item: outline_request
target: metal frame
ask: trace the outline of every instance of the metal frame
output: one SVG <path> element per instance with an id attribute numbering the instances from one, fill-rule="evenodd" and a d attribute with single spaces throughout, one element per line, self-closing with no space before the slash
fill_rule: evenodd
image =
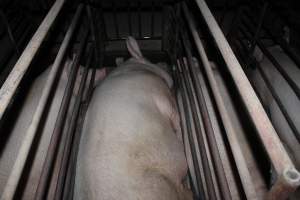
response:
<path id="1" fill-rule="evenodd" d="M 1 101 L 0 108 L 0 120 L 2 120 L 3 116 L 9 105 L 12 101 L 15 93 L 24 75 L 28 69 L 30 64 L 37 53 L 42 43 L 50 29 L 56 18 L 60 12 L 64 4 L 65 0 L 57 0 L 52 7 L 38 29 L 25 49 L 11 72 L 3 85 L 0 90 L 0 97 Z"/>
<path id="2" fill-rule="evenodd" d="M 175 9 L 165 7 L 164 3 L 156 4 L 152 0 L 149 8 L 143 8 L 140 0 L 135 8 L 129 3 L 124 9 L 128 17 L 129 35 L 133 32 L 131 24 L 131 12 L 136 11 L 138 18 L 138 39 L 157 39 L 162 40 L 162 51 L 168 51 L 173 54 L 174 74 L 182 93 L 183 114 L 193 162 L 195 169 L 196 179 L 201 198 L 218 199 L 232 199 L 225 171 L 222 164 L 221 155 L 214 132 L 203 92 L 203 87 L 200 83 L 198 78 L 192 50 L 192 43 L 194 43 L 199 54 L 222 120 L 245 194 L 248 199 L 257 199 L 250 172 L 246 165 L 232 124 L 221 95 L 207 56 L 196 27 L 196 23 L 189 11 L 187 6 L 183 4 L 183 13 L 186 21 L 177 20 L 181 15 L 181 4 Z M 90 27 L 80 44 L 76 59 L 73 63 L 65 95 L 62 102 L 43 168 L 35 198 L 39 200 L 46 198 L 48 186 L 51 175 L 51 167 L 58 162 L 59 168 L 59 175 L 55 183 L 56 187 L 55 196 L 47 198 L 54 199 L 72 199 L 72 195 L 76 162 L 76 158 L 84 116 L 93 88 L 96 66 L 103 66 L 103 49 L 100 43 L 102 38 L 97 37 L 97 32 L 91 7 L 87 5 L 86 10 L 90 23 Z M 204 0 L 196 0 L 203 18 L 224 60 L 253 123 L 277 174 L 277 179 L 267 195 L 267 199 L 284 199 L 300 185 L 300 175 L 286 152 L 266 114 L 226 40 Z M 13 199 L 15 193 L 42 115 L 59 70 L 62 66 L 62 62 L 76 30 L 84 9 L 84 5 L 80 5 L 77 9 L 76 13 L 61 45 L 40 100 L 32 122 L 27 132 L 11 174 L 7 185 L 1 198 L 7 200 Z M 2 119 L 23 77 L 64 4 L 64 0 L 57 0 L 23 53 L 0 91 L 0 119 Z M 92 38 L 92 45 L 89 49 L 89 55 L 80 84 L 79 94 L 76 100 L 71 119 L 71 123 L 67 129 L 65 139 L 60 142 L 62 131 L 81 58 L 84 54 L 89 31 Z M 116 31 L 116 38 L 104 38 L 111 41 L 123 39 L 119 31 L 117 16 L 118 8 L 113 0 L 111 8 L 104 8 L 113 14 L 114 27 Z M 150 30 L 149 37 L 142 32 L 142 11 L 148 9 L 151 13 Z M 259 33 L 264 26 L 262 25 L 266 8 L 262 10 L 260 23 L 256 30 L 252 38 L 252 51 L 256 44 L 259 45 Z M 161 35 L 155 35 L 155 12 L 161 12 L 163 16 Z M 57 157 L 57 149 L 62 146 L 63 150 L 61 155 Z M 196 147 L 200 149 L 201 161 L 198 160 Z M 196 131 L 197 145 L 193 138 L 192 131 Z M 92 70 L 88 70 L 94 59 L 96 64 Z M 170 35 L 171 30 L 175 30 L 175 35 Z M 92 74 L 88 84 L 89 71 Z M 188 29 L 193 36 L 189 38 Z M 175 46 L 168 46 L 168 42 Z M 88 95 L 84 96 L 85 91 Z"/>
<path id="3" fill-rule="evenodd" d="M 283 199 L 285 198 L 300 185 L 300 174 L 299 174 L 283 146 L 279 138 L 253 89 L 236 58 L 216 21 L 204 0 L 196 0 L 196 2 L 202 15 L 203 19 L 207 25 L 217 47 L 222 55 L 230 74 L 244 103 L 252 121 L 256 128 L 259 136 L 265 148 L 267 154 L 277 174 L 277 178 L 271 189 L 267 194 L 267 198 L 271 199 L 275 195 Z M 283 192 L 282 188 L 289 188 Z M 293 173 L 293 177 L 289 175 Z"/>
<path id="4" fill-rule="evenodd" d="M 245 159 L 242 154 L 241 148 L 238 142 L 237 135 L 230 120 L 230 117 L 227 111 L 226 106 L 221 96 L 220 90 L 218 85 L 216 81 L 207 56 L 203 45 L 196 29 L 195 21 L 189 13 L 187 6 L 183 4 L 184 15 L 188 24 L 191 33 L 201 58 L 206 73 L 216 101 L 227 135 L 236 164 L 239 174 L 247 199 L 257 199 L 256 194 L 253 182 L 251 178 L 249 170 L 247 167 Z"/>
<path id="5" fill-rule="evenodd" d="M 80 5 L 66 34 L 64 40 L 58 53 L 49 75 L 35 113 L 32 121 L 25 135 L 25 137 L 20 149 L 14 165 L 1 198 L 5 200 L 13 199 L 17 187 L 20 179 L 35 136 L 39 124 L 48 99 L 52 90 L 54 83 L 60 68 L 61 68 L 64 57 L 76 28 L 78 22 L 83 9 L 83 5 Z M 35 42 L 38 39 L 40 45 L 42 41 L 41 39 L 45 37 L 50 28 L 49 21 L 52 23 L 63 5 L 64 1 L 58 1 L 53 5 L 54 7 L 48 12 L 51 14 L 48 14 L 38 30 L 32 40 L 32 44 L 30 43 L 23 53 L 24 56 L 30 54 L 30 58 L 32 59 L 37 51 L 38 50 L 37 46 L 34 50 Z M 21 56 L 12 73 L 13 74 L 19 72 L 17 68 L 21 65 L 24 58 Z M 29 67 L 30 62 L 27 57 L 25 57 Z M 6 81 L 11 81 L 11 77 L 10 75 Z M 5 89 L 5 85 L 2 86 L 1 91 Z M 44 26 L 47 26 L 46 30 Z M 18 80 L 20 81 L 20 76 Z M 17 85 L 14 85 L 15 88 Z M 55 15 L 53 15 L 53 11 Z"/>

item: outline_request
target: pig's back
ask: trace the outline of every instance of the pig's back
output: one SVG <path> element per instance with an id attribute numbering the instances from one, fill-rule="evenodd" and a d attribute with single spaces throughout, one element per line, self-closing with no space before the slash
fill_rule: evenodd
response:
<path id="1" fill-rule="evenodd" d="M 96 88 L 86 117 L 78 158 L 77 176 L 76 181 L 78 195 L 74 195 L 79 199 L 95 199 L 100 195 L 102 200 L 111 199 L 178 199 L 177 195 L 179 182 L 186 173 L 186 164 L 182 145 L 176 136 L 169 120 L 157 107 L 156 101 L 170 101 L 171 94 L 163 80 L 151 73 L 136 72 L 126 73 L 109 76 L 100 87 Z M 168 182 L 178 186 L 171 187 L 170 184 L 165 184 L 162 182 Z"/>

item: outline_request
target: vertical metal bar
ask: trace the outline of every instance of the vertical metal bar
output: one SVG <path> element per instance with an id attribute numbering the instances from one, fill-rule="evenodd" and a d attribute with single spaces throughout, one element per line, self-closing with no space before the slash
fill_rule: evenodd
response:
<path id="1" fill-rule="evenodd" d="M 75 138 L 74 134 L 78 117 L 85 87 L 88 74 L 89 68 L 90 67 L 93 55 L 93 51 L 91 49 L 90 51 L 87 63 L 84 69 L 79 88 L 77 97 L 75 102 L 69 127 L 68 128 L 66 140 L 64 147 L 63 156 L 58 178 L 57 184 L 55 192 L 55 200 L 60 200 L 63 194 L 64 185 L 65 181 L 66 173 L 68 166 L 68 164 L 72 164 L 73 163 L 68 163 L 69 161 L 71 151 L 71 147 L 74 136 Z"/>
<path id="2" fill-rule="evenodd" d="M 165 22 L 167 22 L 166 18 L 168 17 L 167 13 L 167 9 L 164 5 L 164 3 L 162 0 L 161 5 L 162 12 L 161 14 L 162 18 L 161 31 L 161 35 L 162 41 L 161 43 L 162 47 L 161 49 L 162 51 L 166 50 L 166 46 L 167 40 L 166 35 L 167 37 L 167 31 L 166 26 L 167 28 L 167 23 Z"/>
<path id="3" fill-rule="evenodd" d="M 116 35 L 116 38 L 120 38 L 119 29 L 117 17 L 117 7 L 115 1 L 115 0 L 112 1 L 113 16 L 114 23 Z"/>
<path id="4" fill-rule="evenodd" d="M 258 46 L 266 57 L 270 60 L 273 65 L 280 73 L 290 86 L 293 90 L 298 98 L 299 100 L 300 98 L 300 89 L 296 83 L 295 80 L 293 80 L 283 68 L 274 57 L 268 50 L 265 46 L 261 41 L 257 40 L 256 42 Z M 252 28 L 249 27 L 251 26 L 248 20 L 244 19 L 244 24 L 247 29 L 251 32 L 253 32 Z"/>
<path id="5" fill-rule="evenodd" d="M 66 35 L 58 53 L 47 80 L 42 95 L 40 99 L 32 120 L 27 130 L 22 144 L 10 175 L 1 198 L 3 200 L 12 200 L 14 195 L 28 156 L 39 124 L 49 96 L 52 90 L 57 73 L 58 73 L 65 54 L 70 42 L 78 22 L 83 7 L 81 4 L 78 8 L 76 13 Z"/>
<path id="6" fill-rule="evenodd" d="M 274 98 L 285 118 L 288 124 L 294 133 L 298 141 L 300 141 L 300 134 L 296 127 L 294 123 L 283 104 L 277 93 L 272 84 L 268 78 L 266 73 L 258 63 L 257 65 L 256 65 L 267 87 L 271 93 L 272 97 Z M 246 34 L 248 33 L 241 27 L 241 32 L 247 39 L 247 37 L 250 38 L 251 36 L 250 34 Z M 251 60 L 256 58 L 253 58 L 253 56 L 249 58 L 249 55 L 248 57 L 248 60 L 253 61 Z M 247 49 L 244 50 L 249 54 L 249 48 Z M 279 134 L 280 136 L 280 133 Z"/>
<path id="7" fill-rule="evenodd" d="M 213 164 L 212 155 L 210 149 L 210 145 L 206 136 L 207 136 L 207 131 L 206 133 L 204 122 L 201 117 L 201 108 L 197 100 L 197 98 L 196 89 L 194 85 L 190 74 L 188 73 L 189 69 L 189 65 L 188 60 L 184 56 L 183 61 L 184 67 L 187 73 L 188 78 L 187 82 L 191 89 L 192 93 L 192 98 L 194 98 L 194 102 L 196 102 L 193 109 L 195 109 L 198 117 L 199 120 L 200 118 L 201 131 L 198 133 L 202 134 L 203 142 L 207 158 L 210 175 L 212 181 L 214 190 L 216 195 L 216 200 L 220 200 L 220 190 L 219 185 L 217 181 L 216 172 L 215 168 Z M 194 65 L 196 65 L 196 61 L 197 60 L 193 59 Z M 198 71 L 197 77 L 199 77 L 200 71 Z M 205 102 L 205 106 L 207 107 L 207 102 Z M 211 118 L 208 119 L 211 121 Z M 200 83 L 200 78 L 199 81 Z M 222 197 L 223 199 L 223 194 Z"/>
<path id="8" fill-rule="evenodd" d="M 188 25 L 194 39 L 197 49 L 199 53 L 206 73 L 218 107 L 222 121 L 224 125 L 233 156 L 235 160 L 238 171 L 247 199 L 257 199 L 254 185 L 252 181 L 250 173 L 247 167 L 247 165 L 237 138 L 237 134 L 234 129 L 231 120 L 230 122 L 230 117 L 227 111 L 226 106 L 222 98 L 217 82 L 215 78 L 212 70 L 206 53 L 203 45 L 196 29 L 195 22 L 191 15 L 190 15 L 186 5 L 183 3 L 183 11 L 188 23 Z"/>
<path id="9" fill-rule="evenodd" d="M 47 191 L 48 182 L 51 174 L 51 170 L 53 166 L 57 152 L 60 142 L 61 134 L 63 130 L 66 118 L 68 111 L 69 104 L 72 97 L 74 87 L 78 70 L 81 63 L 79 63 L 84 51 L 89 31 L 86 31 L 84 35 L 83 40 L 81 41 L 78 54 L 75 59 L 70 72 L 65 92 L 62 101 L 57 117 L 54 128 L 51 138 L 46 157 L 44 162 L 35 197 L 36 200 L 43 200 Z M 80 12 L 82 9 L 82 4 L 80 7 Z"/>
<path id="10" fill-rule="evenodd" d="M 141 9 L 142 5 L 141 0 L 138 0 L 138 26 L 139 38 L 142 38 L 142 18 L 141 20 L 142 16 Z"/>
<path id="11" fill-rule="evenodd" d="M 155 21 L 155 16 L 154 18 L 155 12 L 155 2 L 153 1 L 151 1 L 151 32 L 150 37 L 153 37 L 154 35 Z"/>
<path id="12" fill-rule="evenodd" d="M 4 68 L 1 74 L 0 81 L 0 87 L 3 84 L 8 75 L 12 69 L 14 65 L 13 64 L 15 63 L 11 63 L 9 66 L 5 67 L 5 70 Z M 24 44 L 26 39 L 27 39 L 29 35 L 32 30 L 32 26 L 29 26 L 23 30 L 21 38 L 19 39 L 18 44 L 20 45 Z M 16 57 L 13 62 L 15 62 L 16 59 L 17 61 L 17 57 Z M 0 67 L 2 65 L 1 63 L 3 63 L 4 62 L 0 62 L 0 63 Z M 17 54 L 16 56 L 18 56 Z"/>
<path id="13" fill-rule="evenodd" d="M 188 87 L 188 78 L 187 73 L 186 75 L 188 69 L 183 69 L 183 80 L 185 84 L 186 91 L 190 102 L 192 114 L 195 123 L 195 127 L 197 134 L 197 139 L 200 144 L 199 143 L 200 152 L 202 160 L 203 168 L 204 170 L 205 180 L 207 184 L 208 195 L 209 199 L 211 199 L 215 200 L 216 198 L 216 193 L 215 193 L 211 174 L 209 166 L 209 163 L 208 158 L 206 152 L 204 141 L 203 134 L 201 134 L 200 121 L 201 120 L 198 116 L 196 112 L 196 109 L 195 104 L 196 104 L 195 100 L 192 95 L 192 91 L 190 87 Z M 183 62 L 182 61 L 181 66 L 183 66 Z"/>
<path id="14" fill-rule="evenodd" d="M 224 36 L 214 17 L 210 11 L 204 0 L 195 0 L 198 6 L 205 21 L 224 60 L 243 101 L 252 121 L 255 126 L 259 136 L 264 146 L 268 156 L 277 174 L 281 177 L 280 175 L 289 170 L 294 170 L 298 173 L 293 173 L 293 179 L 299 180 L 300 174 L 299 174 L 289 156 L 283 146 L 276 132 L 263 108 L 250 83 L 242 69 L 238 61 L 229 45 Z M 300 185 L 300 180 L 295 184 L 291 184 L 291 176 L 283 176 L 285 180 L 284 183 L 288 183 L 283 188 L 289 188 L 289 193 L 293 191 Z M 277 179 L 274 185 L 269 194 L 271 196 L 275 193 L 285 193 L 286 191 L 281 190 L 283 183 L 280 179 Z"/>
<path id="15" fill-rule="evenodd" d="M 268 7 L 268 2 L 265 2 L 261 11 L 258 24 L 254 35 L 251 42 L 251 46 L 250 53 L 253 55 L 255 49 L 256 43 L 260 34 L 263 23 L 264 23 L 265 15 L 266 12 Z"/>
<path id="16" fill-rule="evenodd" d="M 132 26 L 131 11 L 131 1 L 128 1 L 127 4 L 128 8 L 127 6 L 127 15 L 128 21 L 129 35 L 132 36 L 133 36 L 132 33 Z"/>
<path id="17" fill-rule="evenodd" d="M 190 49 L 190 45 L 188 44 L 187 37 L 185 32 L 182 32 L 182 37 L 185 51 L 186 51 L 189 64 L 189 68 L 192 80 L 196 88 L 195 87 L 196 92 L 196 96 L 198 101 L 201 114 L 204 125 L 205 130 L 207 133 L 207 137 L 212 155 L 215 165 L 216 169 L 216 173 L 219 180 L 220 186 L 223 196 L 224 199 L 229 200 L 230 198 L 229 193 L 230 195 L 229 189 L 224 170 L 222 165 L 220 156 L 218 151 L 217 146 L 212 127 L 209 117 L 204 98 L 202 93 L 202 89 L 196 74 L 195 68 L 194 64 L 192 60 L 192 54 Z"/>
<path id="18" fill-rule="evenodd" d="M 12 70 L 7 79 L 3 85 L 0 90 L 0 120 L 2 119 L 4 114 L 12 99 L 22 79 L 29 67 L 34 57 L 38 51 L 50 28 L 54 22 L 57 16 L 61 10 L 64 4 L 65 0 L 56 0 L 52 7 L 34 35 L 30 41 Z"/>
<path id="19" fill-rule="evenodd" d="M 191 124 L 190 124 L 192 120 L 190 117 L 189 112 L 192 112 L 190 107 L 188 105 L 187 99 L 188 99 L 186 86 L 183 80 L 183 76 L 182 75 L 179 71 L 179 65 L 181 65 L 179 61 L 178 60 L 176 69 L 177 68 L 175 73 L 179 81 L 180 89 L 182 92 L 182 101 L 184 109 L 184 113 L 186 121 L 187 134 L 190 146 L 191 153 L 194 166 L 195 170 L 195 174 L 198 187 L 199 195 L 201 195 L 202 198 L 200 199 L 205 199 L 204 196 L 204 188 L 202 180 L 201 182 L 201 177 L 200 168 L 198 160 L 196 153 L 195 143 L 192 136 L 192 129 Z"/>
<path id="20" fill-rule="evenodd" d="M 245 105 L 254 124 L 258 132 L 260 138 L 262 142 L 266 148 L 267 153 L 273 164 L 277 172 L 283 171 L 287 166 L 295 166 L 292 162 L 284 148 L 279 138 L 261 104 L 243 70 L 224 36 L 214 17 L 210 11 L 204 0 L 196 0 L 197 4 L 206 23 L 209 29 L 220 52 L 223 57 L 229 71 Z"/>
<path id="21" fill-rule="evenodd" d="M 75 178 L 76 169 L 77 155 L 78 150 L 81 136 L 84 119 L 85 114 L 88 108 L 88 105 L 92 96 L 92 90 L 93 90 L 95 74 L 96 70 L 96 66 L 94 66 L 92 70 L 92 73 L 88 89 L 88 92 L 83 104 L 80 109 L 79 119 L 77 121 L 77 126 L 71 152 L 70 159 L 68 167 L 64 186 L 63 197 L 62 199 L 67 200 L 72 200 L 73 198 L 73 193 Z M 102 62 L 100 62 L 100 67 L 102 67 Z M 100 60 L 103 61 L 103 59 Z"/>
<path id="22" fill-rule="evenodd" d="M 95 55 L 96 65 L 98 68 L 99 64 L 99 59 L 101 50 L 100 49 L 100 44 L 99 35 L 97 27 L 95 23 L 95 18 L 92 12 L 90 5 L 87 5 L 86 8 L 89 23 L 92 39 L 93 40 L 95 47 Z"/>
<path id="23" fill-rule="evenodd" d="M 17 54 L 19 55 L 20 53 L 18 45 L 14 37 L 10 26 L 8 21 L 7 20 L 7 19 L 2 9 L 0 9 L 0 16 L 1 16 L 4 23 L 6 27 L 8 35 L 14 47 Z"/>

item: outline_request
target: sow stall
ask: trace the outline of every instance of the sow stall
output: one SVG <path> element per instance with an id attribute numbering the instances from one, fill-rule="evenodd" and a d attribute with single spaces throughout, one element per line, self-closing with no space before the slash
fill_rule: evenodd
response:
<path id="1" fill-rule="evenodd" d="M 1 199 L 68 199 L 72 199 L 77 151 L 85 113 L 92 94 L 96 70 L 102 68 L 113 69 L 116 59 L 128 59 L 128 53 L 123 40 L 128 36 L 133 36 L 138 40 L 145 56 L 153 62 L 167 62 L 175 83 L 174 90 L 181 119 L 182 138 L 186 155 L 192 158 L 189 162 L 188 184 L 194 193 L 195 199 L 278 199 L 297 198 L 296 190 L 300 183 L 300 175 L 294 162 L 289 155 L 245 73 L 245 65 L 251 64 L 249 59 L 258 46 L 280 71 L 280 66 L 264 46 L 259 36 L 261 29 L 265 29 L 263 21 L 267 4 L 262 5 L 260 21 L 256 22 L 248 10 L 258 5 L 251 5 L 245 10 L 239 10 L 232 23 L 238 18 L 239 24 L 227 37 L 219 25 L 225 17 L 217 21 L 208 4 L 214 6 L 212 2 L 202 0 L 174 1 L 170 0 L 158 1 L 153 0 L 115 1 L 77 1 L 58 0 L 54 1 L 32 1 L 22 8 L 30 10 L 32 15 L 21 18 L 8 12 L 2 11 L 1 36 L 11 43 L 10 48 L 1 49 L 6 55 L 1 67 L 0 112 L 2 145 L 0 160 L 6 152 L 5 145 L 11 136 L 9 131 L 18 112 L 18 107 L 26 95 L 26 89 L 46 66 L 53 63 L 28 128 L 23 132 L 21 144 L 15 146 L 17 152 L 8 173 L 1 175 Z M 47 107 L 52 98 L 56 83 L 68 56 L 73 57 L 68 80 L 57 116 L 52 134 L 49 138 L 43 160 L 42 168 L 38 172 L 38 184 L 34 187 L 36 191 L 26 191 L 28 176 L 32 169 L 31 163 L 37 153 L 38 140 L 42 137 L 38 134 L 47 114 Z M 281 46 L 298 66 L 298 57 L 285 41 L 277 38 L 275 42 Z M 297 94 L 299 88 L 282 69 L 282 74 Z M 75 89 L 79 93 L 75 102 L 71 103 L 72 94 Z M 23 23 L 28 25 L 20 34 L 20 27 Z M 271 38 L 273 33 L 263 32 Z M 84 66 L 81 74 L 79 67 Z M 70 117 L 70 123 L 65 122 Z M 10 4 L 4 1 L 4 5 Z"/>

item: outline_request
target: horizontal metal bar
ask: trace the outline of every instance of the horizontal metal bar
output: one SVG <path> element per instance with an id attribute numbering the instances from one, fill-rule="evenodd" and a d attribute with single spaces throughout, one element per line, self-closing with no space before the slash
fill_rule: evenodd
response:
<path id="1" fill-rule="evenodd" d="M 39 49 L 48 32 L 62 8 L 64 4 L 65 0 L 56 0 L 52 7 L 34 35 L 30 41 L 12 70 L 7 79 L 3 85 L 0 90 L 0 120 L 2 119 L 5 112 L 11 102 L 14 95 L 22 79 L 29 67 L 32 61 Z"/>
<path id="2" fill-rule="evenodd" d="M 264 146 L 269 157 L 277 172 L 282 172 L 288 167 L 295 167 L 291 160 L 284 148 L 276 132 L 271 123 L 260 102 L 253 89 L 242 68 L 234 54 L 225 37 L 210 10 L 204 0 L 196 0 L 197 4 L 213 38 L 219 50 L 222 55 L 233 80 L 240 94 L 242 99 L 246 106 L 248 112 L 257 130 L 259 136 Z"/>
<path id="3" fill-rule="evenodd" d="M 203 65 L 216 101 L 217 105 L 219 111 L 227 134 L 228 140 L 230 144 L 232 153 L 235 160 L 238 171 L 247 199 L 257 199 L 255 190 L 253 182 L 248 168 L 240 146 L 238 141 L 237 134 L 234 129 L 224 102 L 219 88 L 213 72 L 210 65 L 207 55 L 196 28 L 195 22 L 191 15 L 190 15 L 186 4 L 183 4 L 183 8 L 184 14 L 187 20 L 189 28 L 192 34 L 192 36 L 195 42 L 196 47 L 200 55 L 201 59 Z"/>
<path id="4" fill-rule="evenodd" d="M 54 63 L 48 76 L 45 86 L 32 120 L 27 130 L 22 144 L 10 175 L 9 177 L 3 193 L 1 197 L 2 200 L 12 200 L 15 193 L 25 165 L 30 150 L 37 131 L 38 127 L 40 121 L 48 99 L 52 90 L 54 83 L 62 63 L 64 57 L 74 32 L 82 10 L 83 6 L 81 5 L 78 9 L 72 22 L 65 36 L 65 38 L 58 53 Z"/>

